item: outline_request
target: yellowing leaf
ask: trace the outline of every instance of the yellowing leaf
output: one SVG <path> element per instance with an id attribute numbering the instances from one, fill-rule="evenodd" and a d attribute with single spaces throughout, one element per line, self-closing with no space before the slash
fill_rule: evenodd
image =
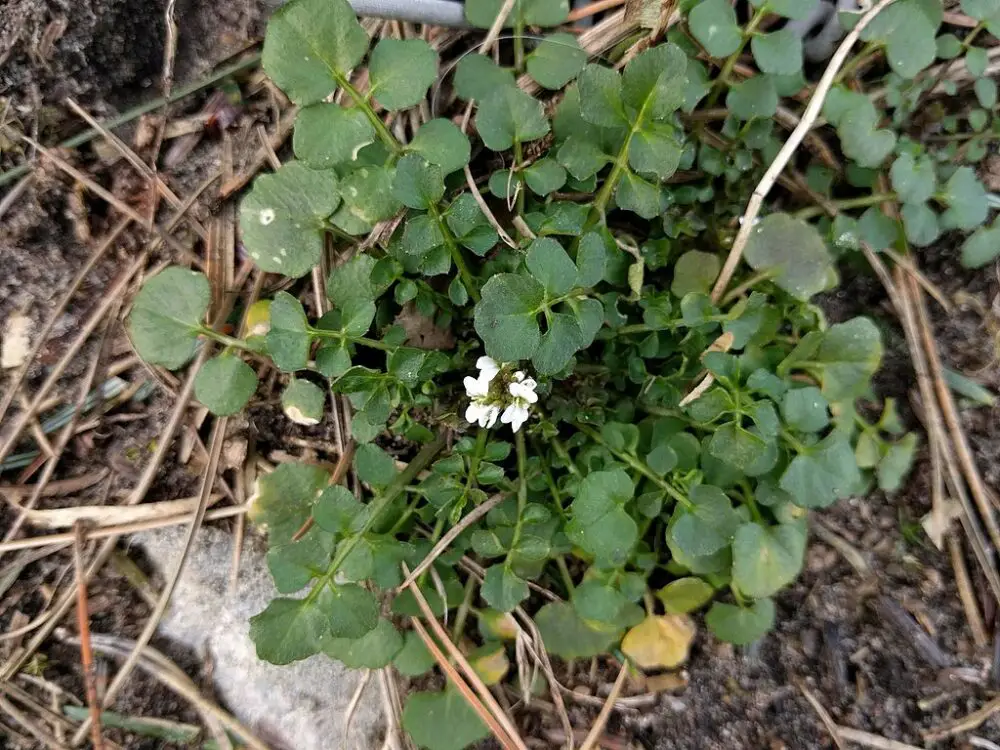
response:
<path id="1" fill-rule="evenodd" d="M 486 644 L 473 652 L 469 658 L 470 664 L 486 685 L 491 685 L 499 683 L 507 673 L 510 667 L 509 661 L 503 646 L 499 644 Z"/>
<path id="2" fill-rule="evenodd" d="M 622 651 L 643 669 L 672 668 L 682 664 L 688 657 L 690 645 L 696 633 L 695 623 L 685 615 L 665 615 L 648 617 L 628 632 L 622 642 Z"/>

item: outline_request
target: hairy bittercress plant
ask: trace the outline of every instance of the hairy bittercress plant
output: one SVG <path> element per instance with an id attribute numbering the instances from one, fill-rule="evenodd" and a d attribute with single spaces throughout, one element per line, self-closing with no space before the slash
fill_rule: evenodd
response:
<path id="1" fill-rule="evenodd" d="M 741 28 L 728 0 L 685 2 L 686 21 L 618 70 L 588 60 L 571 34 L 553 33 L 525 55 L 524 29 L 563 23 L 568 3 L 527 0 L 514 4 L 515 71 L 474 53 L 463 56 L 443 86 L 475 106 L 475 144 L 452 120 L 431 116 L 404 142 L 385 124 L 384 114 L 418 106 L 439 76 L 437 53 L 423 40 L 369 39 L 345 0 L 291 0 L 269 24 L 263 57 L 266 73 L 299 107 L 290 162 L 257 180 L 239 212 L 243 245 L 260 270 L 292 280 L 291 287 L 250 308 L 241 338 L 222 336 L 204 323 L 211 292 L 203 275 L 172 267 L 149 279 L 135 300 L 129 328 L 143 358 L 174 370 L 185 365 L 205 338 L 224 347 L 197 375 L 196 397 L 215 414 L 235 414 L 254 396 L 258 378 L 240 352 L 267 356 L 287 378 L 280 402 L 290 421 L 309 426 L 323 420 L 329 390 L 350 400 L 360 497 L 335 484 L 326 468 L 290 462 L 259 479 L 251 516 L 269 534 L 269 568 L 282 595 L 251 621 L 259 657 L 280 665 L 322 652 L 356 668 L 394 664 L 406 675 L 422 674 L 434 664 L 420 641 L 401 633 L 402 616 L 421 614 L 411 591 L 395 589 L 442 535 L 493 494 L 503 500 L 459 536 L 418 585 L 437 616 L 476 617 L 489 680 L 503 679 L 504 643 L 517 634 L 507 613 L 520 607 L 533 616 L 550 653 L 568 659 L 590 657 L 620 646 L 641 667 L 672 667 L 683 657 L 692 631 L 685 614 L 709 606 L 704 622 L 718 638 L 745 645 L 767 633 L 776 618 L 773 598 L 802 568 L 809 511 L 872 488 L 898 489 L 916 448 L 888 403 L 874 424 L 857 408 L 883 355 L 879 329 L 863 316 L 829 326 L 810 298 L 837 283 L 831 248 L 851 254 L 863 240 L 876 250 L 928 245 L 947 229 L 976 229 L 987 219 L 986 193 L 964 160 L 981 156 L 997 94 L 987 77 L 975 82 L 984 122 L 966 139 L 933 152 L 900 129 L 934 80 L 927 75 L 941 18 L 939 0 L 899 0 L 865 31 L 866 55 L 888 50 L 885 102 L 840 85 L 826 101 L 825 117 L 840 136 L 848 188 L 831 167 L 809 165 L 806 188 L 827 206 L 763 217 L 744 252 L 750 269 L 719 304 L 708 295 L 750 189 L 781 143 L 773 120 L 781 99 L 803 89 L 802 44 L 790 31 L 757 31 L 767 16 L 800 17 L 809 1 L 754 0 L 755 15 Z M 404 719 L 416 742 L 436 750 L 462 747 L 487 731 L 451 689 L 411 696 Z M 493 169 L 485 196 L 499 215 L 523 219 L 516 248 L 505 246 L 469 191 L 463 172 L 474 157 Z M 351 256 L 325 280 L 331 311 L 316 318 L 299 301 L 307 286 L 293 283 L 319 264 L 330 238 Z M 451 350 L 418 349 L 399 316 L 401 309 L 458 338 Z M 963 262 L 978 266 L 996 257 L 998 229 L 979 229 L 964 246 Z M 936 39 L 940 58 L 960 56 L 981 75 L 972 35 Z M 524 71 L 545 88 L 562 91 L 552 113 L 514 83 Z M 356 253 L 356 241 L 393 216 L 403 218 L 389 239 Z M 723 97 L 728 110 L 718 130 L 688 114 Z M 469 19 L 489 26 L 501 0 L 468 0 Z M 402 472 L 384 448 L 391 434 L 415 446 Z M 760 73 L 740 81 L 733 63 L 748 44 Z M 967 12 L 989 29 L 993 3 L 967 2 Z M 481 582 L 459 563 L 464 554 L 486 569 Z M 558 595 L 555 602 L 531 596 L 529 580 Z M 450 722 L 447 738 L 425 719 L 432 713 Z M 351 72 L 365 63 L 369 72 L 363 89 Z M 714 79 L 701 51 L 723 70 Z"/>

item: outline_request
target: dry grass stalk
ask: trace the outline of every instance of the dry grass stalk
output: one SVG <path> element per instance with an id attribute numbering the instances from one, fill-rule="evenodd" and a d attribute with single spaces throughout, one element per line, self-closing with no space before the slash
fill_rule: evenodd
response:
<path id="1" fill-rule="evenodd" d="M 93 661 L 93 652 L 91 648 L 87 586 L 83 560 L 83 548 L 86 542 L 85 530 L 79 523 L 75 529 L 76 539 L 74 546 L 74 566 L 76 575 L 77 597 L 77 621 L 80 644 L 81 663 L 83 671 L 87 704 L 89 709 L 91 741 L 95 750 L 103 750 L 103 741 L 100 720 L 101 713 L 98 699 L 96 683 L 96 673 Z"/>
<path id="2" fill-rule="evenodd" d="M 411 624 L 427 648 L 435 658 L 439 666 L 469 705 L 492 732 L 497 740 L 507 750 L 515 750 L 518 746 L 514 744 L 505 730 L 500 725 L 496 718 L 486 707 L 460 675 L 423 626 L 419 619 L 411 616 Z"/>
<path id="3" fill-rule="evenodd" d="M 141 658 L 143 648 L 148 645 L 168 605 L 188 557 L 192 544 L 204 518 L 207 503 L 216 479 L 228 418 L 220 417 L 214 422 L 210 442 L 210 457 L 203 471 L 199 496 L 199 504 L 192 517 L 181 555 L 163 589 L 157 606 L 151 614 L 132 651 L 108 687 L 102 701 L 104 706 L 110 706 L 133 669 Z M 74 737 L 74 744 L 78 744 L 84 736 L 88 722 L 84 722 Z M 209 351 L 212 347 L 206 343 L 201 351 Z"/>
<path id="4" fill-rule="evenodd" d="M 937 742 L 962 733 L 976 729 L 1000 711 L 1000 698 L 994 698 L 979 709 L 964 717 L 923 732 L 924 739 L 928 742 Z"/>
<path id="5" fill-rule="evenodd" d="M 975 643 L 977 648 L 982 650 L 989 646 L 990 640 L 983 621 L 972 585 L 963 554 L 961 541 L 958 535 L 953 533 L 948 535 L 947 540 L 949 554 L 955 577 L 961 603 Z"/>
<path id="6" fill-rule="evenodd" d="M 617 678 L 595 721 L 581 746 L 580 750 L 595 750 L 606 726 L 614 705 L 624 686 L 628 673 L 628 663 L 622 665 Z"/>
<path id="7" fill-rule="evenodd" d="M 503 729 L 503 734 L 516 750 L 528 750 L 513 723 L 500 707 L 493 696 L 465 657 L 450 639 L 445 631 L 437 620 L 418 586 L 411 584 L 409 588 L 435 635 L 446 649 L 450 657 L 454 659 L 476 693 L 496 719 Z M 404 562 L 403 568 L 408 577 L 410 572 Z"/>
<path id="8" fill-rule="evenodd" d="M 841 738 L 849 742 L 878 750 L 924 750 L 915 746 L 889 739 L 867 732 L 847 727 L 838 726 L 837 731 Z"/>
<path id="9" fill-rule="evenodd" d="M 712 291 L 713 302 L 719 302 L 739 264 L 764 200 L 802 141 L 818 118 L 827 94 L 860 34 L 882 10 L 889 6 L 895 0 L 879 0 L 859 21 L 838 48 L 822 76 L 798 125 L 791 134 L 755 189 L 742 218 L 742 224 L 725 263 Z"/>
<path id="10" fill-rule="evenodd" d="M 481 504 L 448 531 L 437 543 L 428 554 L 414 569 L 396 590 L 401 591 L 415 582 L 434 562 L 462 532 L 485 515 L 507 497 L 499 493 Z"/>
<path id="11" fill-rule="evenodd" d="M 815 695 L 807 688 L 803 682 L 797 680 L 796 683 L 800 691 L 815 711 L 832 739 L 839 750 L 845 750 L 845 746 L 838 727 L 826 709 Z"/>

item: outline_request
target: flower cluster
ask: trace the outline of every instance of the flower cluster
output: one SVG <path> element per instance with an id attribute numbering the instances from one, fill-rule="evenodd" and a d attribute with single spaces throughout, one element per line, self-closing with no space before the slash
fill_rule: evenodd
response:
<path id="1" fill-rule="evenodd" d="M 535 380 L 526 376 L 523 371 L 510 372 L 507 365 L 500 365 L 491 358 L 484 355 L 478 359 L 476 365 L 480 372 L 478 378 L 467 376 L 464 380 L 466 391 L 471 400 L 465 414 L 466 421 L 488 428 L 493 427 L 499 417 L 502 424 L 510 424 L 513 431 L 517 432 L 530 415 L 529 406 L 539 401 L 535 389 L 537 385 Z"/>

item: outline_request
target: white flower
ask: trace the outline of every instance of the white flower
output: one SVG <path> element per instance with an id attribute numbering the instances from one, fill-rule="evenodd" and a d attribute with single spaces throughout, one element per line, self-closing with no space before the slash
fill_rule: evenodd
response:
<path id="1" fill-rule="evenodd" d="M 500 368 L 497 362 L 488 356 L 480 356 L 476 362 L 476 366 L 480 371 L 479 379 L 483 382 L 487 384 L 499 373 Z"/>
<path id="2" fill-rule="evenodd" d="M 513 380 L 508 387 L 509 392 L 515 399 L 515 403 L 522 401 L 528 404 L 535 404 L 538 400 L 538 395 L 534 392 L 537 385 L 536 381 L 531 378 L 525 378 L 525 373 L 519 371 L 514 373 Z"/>
<path id="3" fill-rule="evenodd" d="M 516 402 L 509 405 L 504 411 L 500 419 L 502 423 L 511 425 L 512 431 L 516 433 L 525 421 L 529 418 L 530 414 L 527 407 Z"/>
<path id="4" fill-rule="evenodd" d="M 478 423 L 480 427 L 490 428 L 494 426 L 498 417 L 500 414 L 500 410 L 498 406 L 485 403 L 482 400 L 474 399 L 467 408 L 465 415 L 466 420 L 471 423 Z M 470 377 L 466 380 L 472 380 Z"/>

